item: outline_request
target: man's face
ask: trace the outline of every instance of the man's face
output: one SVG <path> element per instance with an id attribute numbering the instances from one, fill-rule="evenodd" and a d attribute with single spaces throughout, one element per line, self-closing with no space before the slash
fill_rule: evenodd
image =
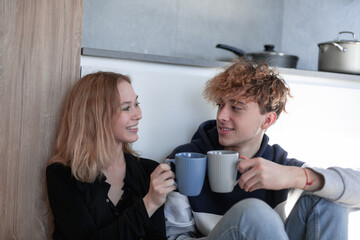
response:
<path id="1" fill-rule="evenodd" d="M 229 99 L 218 103 L 217 120 L 217 128 L 219 135 L 219 142 L 225 149 L 229 149 L 237 151 L 249 147 L 260 145 L 265 130 L 263 124 L 266 120 L 266 114 L 261 114 L 258 103 L 251 101 L 236 101 L 232 99 Z"/>

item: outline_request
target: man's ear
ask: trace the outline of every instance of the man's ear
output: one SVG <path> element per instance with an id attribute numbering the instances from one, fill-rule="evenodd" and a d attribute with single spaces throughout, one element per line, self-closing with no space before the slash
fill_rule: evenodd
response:
<path id="1" fill-rule="evenodd" d="M 270 112 L 269 112 L 265 114 L 265 118 L 263 124 L 262 123 L 262 128 L 266 130 L 267 129 L 274 124 L 277 118 L 277 114 L 273 111 L 272 111 Z"/>

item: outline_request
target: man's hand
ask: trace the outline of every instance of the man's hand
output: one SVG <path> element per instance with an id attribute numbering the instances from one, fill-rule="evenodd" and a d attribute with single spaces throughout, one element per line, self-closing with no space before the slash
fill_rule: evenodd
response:
<path id="1" fill-rule="evenodd" d="M 295 188 L 304 189 L 310 191 L 315 191 L 321 189 L 324 184 L 323 176 L 311 170 L 293 166 L 284 166 L 267 160 L 262 158 L 258 158 L 248 159 L 242 156 L 243 160 L 238 163 L 238 171 L 242 174 L 239 180 L 239 185 L 244 191 L 251 192 L 258 189 L 279 190 L 289 188 Z"/>

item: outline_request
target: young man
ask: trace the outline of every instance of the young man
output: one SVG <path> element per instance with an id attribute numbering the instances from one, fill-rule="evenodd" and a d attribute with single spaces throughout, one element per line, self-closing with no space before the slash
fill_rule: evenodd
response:
<path id="1" fill-rule="evenodd" d="M 349 208 L 360 208 L 360 191 L 357 185 L 360 180 L 360 172 L 350 169 L 335 168 L 323 169 L 305 167 L 304 162 L 287 158 L 287 153 L 278 145 L 268 145 L 269 138 L 264 132 L 273 125 L 285 107 L 290 91 L 280 76 L 263 64 L 255 64 L 244 59 L 240 59 L 205 84 L 204 95 L 206 99 L 218 105 L 217 119 L 202 123 L 190 142 L 178 147 L 168 156 L 172 159 L 177 152 L 198 152 L 206 154 L 209 150 L 230 150 L 237 151 L 243 160 L 237 165 L 239 182 L 230 193 L 218 193 L 211 191 L 207 176 L 201 194 L 194 197 L 186 197 L 177 192 L 170 194 L 165 205 L 165 211 L 168 239 L 183 239 L 207 237 L 207 239 L 347 239 L 347 226 Z M 286 218 L 284 208 L 289 195 L 294 189 L 305 190 L 292 209 L 290 215 Z"/>

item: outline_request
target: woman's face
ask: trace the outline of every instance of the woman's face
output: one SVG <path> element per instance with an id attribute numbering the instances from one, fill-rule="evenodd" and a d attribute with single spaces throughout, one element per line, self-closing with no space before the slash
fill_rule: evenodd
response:
<path id="1" fill-rule="evenodd" d="M 142 117 L 142 113 L 139 106 L 138 97 L 135 93 L 133 88 L 132 88 L 131 84 L 124 80 L 118 83 L 117 88 L 119 93 L 120 99 L 120 104 L 116 110 L 113 117 L 112 121 L 115 140 L 119 143 L 125 142 L 126 143 L 131 143 L 135 142 L 138 138 L 138 125 L 139 121 Z"/>

